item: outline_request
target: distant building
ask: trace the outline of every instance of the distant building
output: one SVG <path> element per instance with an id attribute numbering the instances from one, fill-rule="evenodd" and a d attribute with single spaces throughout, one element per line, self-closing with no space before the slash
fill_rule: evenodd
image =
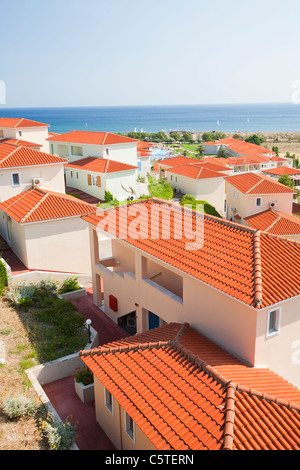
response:
<path id="1" fill-rule="evenodd" d="M 44 152 L 49 152 L 49 145 L 47 140 L 49 136 L 48 132 L 49 124 L 46 124 L 22 118 L 0 118 L 0 139 L 12 139 L 15 143 L 19 141 L 23 141 L 22 145 L 26 145 L 24 141 L 29 143 L 31 148 L 38 148 Z"/>
<path id="2" fill-rule="evenodd" d="M 103 158 L 89 157 L 65 165 L 66 183 L 67 187 L 79 189 L 103 201 L 105 200 L 105 192 L 108 191 L 119 201 L 123 201 L 131 197 L 137 198 L 136 187 L 137 173 L 138 167 Z"/>
<path id="3" fill-rule="evenodd" d="M 46 189 L 63 193 L 65 192 L 64 170 L 64 166 L 67 162 L 66 159 L 36 150 L 30 147 L 4 142 L 6 143 L 0 143 L 0 202 L 10 198 L 31 188 L 40 185 Z"/>
<path id="4" fill-rule="evenodd" d="M 243 224 L 245 219 L 250 216 L 254 215 L 272 208 L 286 214 L 292 214 L 293 210 L 293 202 L 296 191 L 263 174 L 253 173 L 244 173 L 225 177 L 226 185 L 226 193 L 227 207 L 226 216 L 227 220 L 232 220 Z"/>

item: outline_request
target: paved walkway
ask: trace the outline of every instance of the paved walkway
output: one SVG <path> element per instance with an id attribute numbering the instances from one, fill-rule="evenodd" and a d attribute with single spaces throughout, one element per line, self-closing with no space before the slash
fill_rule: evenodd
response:
<path id="1" fill-rule="evenodd" d="M 77 437 L 75 441 L 80 450 L 115 450 L 114 446 L 96 421 L 95 410 L 95 401 L 83 404 L 75 392 L 73 375 L 71 376 L 51 383 L 43 386 L 44 391 L 58 414 L 64 422 L 69 417 L 72 424 L 76 424 Z M 72 302 L 77 307 L 79 312 L 87 319 L 91 319 L 93 328 L 98 332 L 100 345 L 126 337 L 129 334 L 113 322 L 98 308 L 93 304 L 92 289 L 87 289 L 87 295 L 77 299 L 73 299 Z"/>

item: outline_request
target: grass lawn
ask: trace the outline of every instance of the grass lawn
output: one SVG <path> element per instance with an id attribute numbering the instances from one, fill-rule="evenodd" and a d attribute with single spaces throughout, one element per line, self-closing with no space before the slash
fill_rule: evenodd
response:
<path id="1" fill-rule="evenodd" d="M 150 196 L 155 197 L 160 199 L 169 200 L 173 198 L 174 193 L 172 188 L 170 184 L 166 182 L 162 179 L 155 181 L 150 179 L 149 186 L 148 184 L 148 189 Z"/>

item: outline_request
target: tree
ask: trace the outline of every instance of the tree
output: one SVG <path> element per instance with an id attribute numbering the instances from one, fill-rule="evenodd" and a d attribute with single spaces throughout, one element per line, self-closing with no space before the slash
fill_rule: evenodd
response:
<path id="1" fill-rule="evenodd" d="M 204 153 L 204 150 L 202 145 L 200 145 L 202 144 L 198 145 L 196 151 L 198 156 L 202 157 Z"/>
<path id="2" fill-rule="evenodd" d="M 220 149 L 217 155 L 217 158 L 228 158 L 228 156 L 225 151 L 226 150 L 221 149 L 221 151 Z"/>
<path id="3" fill-rule="evenodd" d="M 277 146 L 273 146 L 272 149 L 272 151 L 276 153 L 277 156 L 279 156 L 279 148 Z"/>
<path id="4" fill-rule="evenodd" d="M 261 145 L 263 141 L 257 134 L 253 134 L 253 135 L 248 137 L 248 138 L 245 139 L 245 142 L 252 143 L 256 145 Z"/>
<path id="5" fill-rule="evenodd" d="M 180 134 L 176 132 L 172 132 L 170 135 L 170 136 L 173 140 L 177 141 L 177 142 L 181 140 L 181 136 Z"/>
<path id="6" fill-rule="evenodd" d="M 294 181 L 286 174 L 283 174 L 278 180 L 279 183 L 284 184 L 284 185 L 293 189 L 295 185 Z"/>
<path id="7" fill-rule="evenodd" d="M 182 137 L 183 137 L 183 140 L 187 142 L 189 141 L 193 141 L 193 137 L 191 133 L 189 132 L 185 132 Z"/>

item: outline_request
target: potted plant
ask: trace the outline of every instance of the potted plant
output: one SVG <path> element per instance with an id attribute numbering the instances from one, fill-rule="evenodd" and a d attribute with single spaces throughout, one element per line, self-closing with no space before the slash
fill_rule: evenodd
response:
<path id="1" fill-rule="evenodd" d="M 74 298 L 81 297 L 82 295 L 86 295 L 86 289 L 81 287 L 78 283 L 78 278 L 76 277 L 70 277 L 66 279 L 65 279 L 63 283 L 57 292 L 59 297 L 64 299 L 67 300 Z"/>
<path id="2" fill-rule="evenodd" d="M 87 403 L 94 400 L 94 376 L 90 369 L 84 368 L 86 369 L 79 369 L 74 376 L 75 390 L 77 394 L 83 403 Z"/>

